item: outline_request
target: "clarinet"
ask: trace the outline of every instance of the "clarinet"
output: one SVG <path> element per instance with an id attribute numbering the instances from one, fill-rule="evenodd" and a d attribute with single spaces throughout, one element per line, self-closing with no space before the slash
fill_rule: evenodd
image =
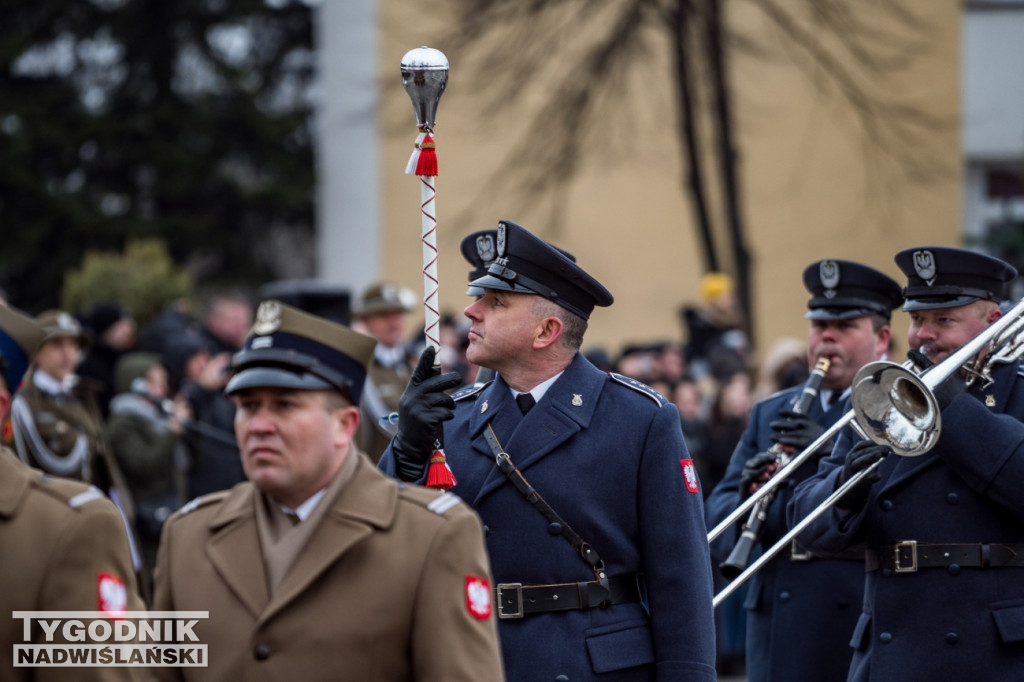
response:
<path id="1" fill-rule="evenodd" d="M 769 507 L 774 499 L 776 490 L 763 497 L 752 507 L 747 520 L 743 525 L 741 534 L 728 558 L 719 565 L 719 571 L 726 578 L 731 580 L 743 572 L 748 564 L 751 553 L 760 540 Z M 821 385 L 830 365 L 830 359 L 820 358 L 805 384 L 800 396 L 792 411 L 804 415 L 810 408 L 820 389 Z M 777 470 L 787 465 L 792 458 L 782 445 L 775 442 L 767 452 L 776 456 Z"/>

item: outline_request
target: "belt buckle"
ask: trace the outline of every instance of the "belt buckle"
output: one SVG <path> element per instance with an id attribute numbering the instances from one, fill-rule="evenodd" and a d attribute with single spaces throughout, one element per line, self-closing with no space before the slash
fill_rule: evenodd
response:
<path id="1" fill-rule="evenodd" d="M 809 561 L 814 557 L 811 551 L 801 547 L 795 539 L 791 541 L 790 554 L 790 560 L 796 562 L 805 562 Z"/>
<path id="2" fill-rule="evenodd" d="M 524 617 L 523 604 L 522 583 L 501 583 L 496 585 L 496 595 L 498 618 L 503 620 L 508 619 L 520 619 Z M 514 592 L 515 610 L 510 612 L 505 610 L 506 603 L 504 599 L 506 592 Z"/>
<path id="3" fill-rule="evenodd" d="M 898 541 L 894 547 L 894 572 L 898 574 L 901 573 L 910 573 L 917 572 L 918 568 L 917 553 L 917 540 L 910 540 L 908 541 Z M 901 555 L 904 550 L 909 550 L 909 564 L 905 566 L 901 559 Z"/>

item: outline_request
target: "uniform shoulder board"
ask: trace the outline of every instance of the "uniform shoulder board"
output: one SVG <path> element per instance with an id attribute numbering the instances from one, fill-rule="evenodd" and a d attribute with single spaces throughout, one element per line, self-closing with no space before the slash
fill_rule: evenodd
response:
<path id="1" fill-rule="evenodd" d="M 669 401 L 657 391 L 649 386 L 641 382 L 629 377 L 618 373 L 610 372 L 609 375 L 612 380 L 647 396 L 656 402 L 659 407 L 664 406 Z"/>
<path id="2" fill-rule="evenodd" d="M 423 507 L 437 515 L 443 515 L 450 510 L 458 506 L 462 503 L 461 497 L 447 491 L 439 495 L 437 490 L 428 489 L 420 486 L 399 486 L 403 497 Z"/>
<path id="3" fill-rule="evenodd" d="M 61 500 L 73 509 L 78 509 L 90 502 L 101 499 L 105 499 L 106 495 L 98 488 L 91 485 L 87 486 L 81 482 L 55 477 L 41 473 L 35 481 L 38 488 Z"/>
<path id="4" fill-rule="evenodd" d="M 68 502 L 69 506 L 76 509 L 84 505 L 89 502 L 99 499 L 105 499 L 105 494 L 93 485 L 87 490 L 79 493 L 69 499 Z"/>
<path id="5" fill-rule="evenodd" d="M 475 400 L 478 394 L 489 384 L 485 382 L 485 384 L 467 386 L 458 390 L 451 394 L 451 397 L 457 402 L 465 400 L 473 399 Z"/>
<path id="6" fill-rule="evenodd" d="M 219 501 L 225 498 L 230 492 L 226 490 L 207 494 L 194 498 L 181 507 L 178 511 L 178 515 L 186 515 L 197 509 Z"/>
<path id="7" fill-rule="evenodd" d="M 436 514 L 441 515 L 461 502 L 461 498 L 451 492 L 446 492 L 426 505 L 428 509 Z"/>

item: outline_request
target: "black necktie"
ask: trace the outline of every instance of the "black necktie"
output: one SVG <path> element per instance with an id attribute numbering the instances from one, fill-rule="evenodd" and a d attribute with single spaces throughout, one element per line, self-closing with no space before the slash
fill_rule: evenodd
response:
<path id="1" fill-rule="evenodd" d="M 535 404 L 536 402 L 531 393 L 520 393 L 515 399 L 523 415 L 526 415 Z"/>
<path id="2" fill-rule="evenodd" d="M 833 391 L 829 397 L 828 406 L 830 408 L 839 402 L 840 397 L 842 392 L 840 391 Z"/>

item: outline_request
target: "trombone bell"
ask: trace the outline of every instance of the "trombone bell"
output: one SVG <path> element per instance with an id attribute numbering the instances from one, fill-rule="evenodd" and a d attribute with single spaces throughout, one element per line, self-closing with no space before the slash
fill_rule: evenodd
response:
<path id="1" fill-rule="evenodd" d="M 851 403 L 859 425 L 873 442 L 891 447 L 896 454 L 903 456 L 916 456 L 924 454 L 933 447 L 938 438 L 941 427 L 939 406 L 932 392 L 918 376 L 905 367 L 891 362 L 879 361 L 863 366 L 855 376 L 851 393 Z"/>

